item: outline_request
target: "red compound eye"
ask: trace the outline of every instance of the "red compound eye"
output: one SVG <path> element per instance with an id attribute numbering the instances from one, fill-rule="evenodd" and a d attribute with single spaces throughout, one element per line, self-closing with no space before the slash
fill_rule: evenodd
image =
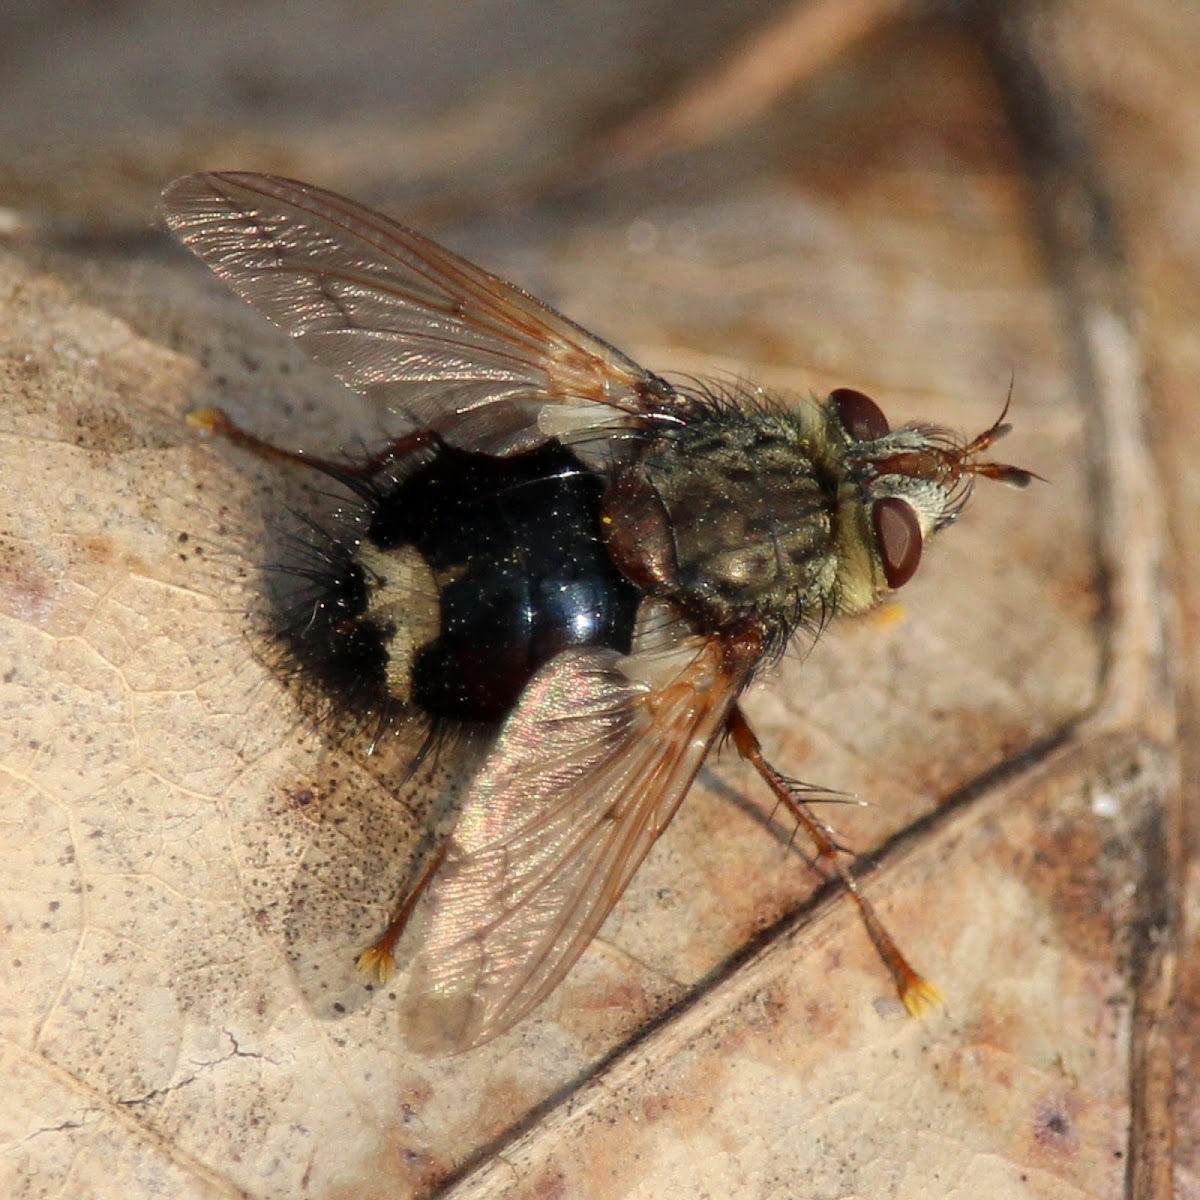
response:
<path id="1" fill-rule="evenodd" d="M 898 589 L 911 579 L 920 562 L 923 544 L 920 526 L 916 513 L 908 503 L 896 497 L 887 497 L 876 502 L 873 509 L 873 521 L 888 588 Z"/>
<path id="2" fill-rule="evenodd" d="M 870 397 L 854 389 L 839 388 L 830 392 L 830 400 L 835 406 L 844 429 L 850 437 L 857 441 L 868 441 L 884 436 L 891 430 L 886 417 L 878 406 Z"/>

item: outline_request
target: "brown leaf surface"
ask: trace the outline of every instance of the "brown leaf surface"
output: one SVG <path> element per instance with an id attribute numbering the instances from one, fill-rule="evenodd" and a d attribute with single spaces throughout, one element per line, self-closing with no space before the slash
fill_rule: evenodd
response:
<path id="1" fill-rule="evenodd" d="M 559 204 L 517 203 L 669 9 L 652 10 L 597 50 L 595 73 L 578 76 L 569 19 L 506 67 L 495 54 L 478 94 L 437 115 L 408 109 L 376 158 L 371 134 L 397 115 L 387 95 L 361 96 L 355 118 L 254 123 L 252 101 L 204 109 L 202 71 L 179 83 L 179 104 L 208 113 L 210 153 L 197 150 L 169 110 L 122 177 L 105 155 L 130 131 L 49 136 L 50 113 L 30 122 L 49 146 L 20 160 L 7 199 L 30 210 L 132 229 L 174 170 L 230 165 L 289 170 L 392 205 L 408 220 L 460 215 L 432 233 L 506 273 L 655 368 L 749 377 L 787 394 L 855 385 L 877 396 L 894 420 L 921 416 L 975 432 L 995 418 L 1012 374 L 1016 430 L 1004 452 L 1050 480 L 1025 494 L 988 486 L 885 615 L 837 627 L 753 692 L 749 707 L 769 753 L 789 774 L 857 793 L 872 802 L 833 814 L 844 838 L 882 863 L 864 882 L 893 931 L 949 998 L 946 1012 L 918 1023 L 903 1018 L 849 905 L 814 893 L 786 829 L 768 828 L 751 778 L 721 763 L 696 788 L 577 970 L 528 1023 L 470 1056 L 442 1063 L 409 1057 L 397 1037 L 396 1004 L 386 993 L 321 1014 L 294 972 L 296 930 L 310 934 L 312 958 L 342 972 L 388 905 L 387 772 L 346 767 L 330 798 L 330 751 L 298 716 L 246 641 L 272 473 L 190 431 L 181 416 L 194 404 L 229 405 L 266 437 L 325 450 L 363 431 L 328 381 L 189 263 L 151 244 L 128 256 L 107 244 L 0 250 L 0 1193 L 13 1196 L 1122 1196 L 1131 1144 L 1145 1164 L 1146 1068 L 1165 1026 L 1146 906 L 1172 827 L 1160 815 L 1175 792 L 1157 483 L 1142 424 L 1160 410 L 1183 601 L 1185 718 L 1194 723 L 1196 29 L 1160 4 L 1066 7 L 1048 45 L 1071 49 L 1065 82 L 1092 108 L 1106 178 L 1129 234 L 1139 324 L 1154 368 L 1151 410 L 1121 321 L 1088 326 L 1098 375 L 1081 379 L 1077 320 L 1103 311 L 1094 297 L 1064 314 L 1062 285 L 1039 249 L 1023 168 L 982 60 L 966 37 L 902 23 L 847 54 L 763 124 Z M 1184 1065 L 1178 1195 L 1196 1195 L 1195 1097 Z M 297 912 L 297 872 L 329 859 L 328 912 Z M 461 80 L 477 63 L 441 30 L 446 71 Z M 487 180 L 499 146 L 548 146 Z M 1175 1028 L 1194 1056 L 1195 978 Z M 435 76 L 417 41 L 402 52 L 422 80 Z M 289 52 L 320 62 L 316 25 Z M 361 824 L 331 834 L 334 804 Z"/>

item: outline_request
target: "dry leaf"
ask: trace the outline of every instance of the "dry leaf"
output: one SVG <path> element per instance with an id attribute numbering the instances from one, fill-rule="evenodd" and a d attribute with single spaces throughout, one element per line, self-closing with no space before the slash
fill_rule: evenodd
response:
<path id="1" fill-rule="evenodd" d="M 15 1196 L 399 1196 L 448 1188 L 454 1196 L 1120 1196 L 1130 1147 L 1155 1164 L 1137 1088 L 1170 984 L 1130 974 L 1146 957 L 1147 885 L 1173 850 L 1163 808 L 1174 788 L 1156 481 L 1145 448 L 1137 348 L 1120 319 L 1088 325 L 1100 377 L 1083 389 L 1078 342 L 1034 230 L 1023 168 L 995 94 L 967 37 L 899 24 L 828 70 L 762 126 L 607 186 L 574 207 L 497 214 L 480 184 L 426 210 L 475 214 L 434 233 L 534 290 L 654 368 L 749 377 L 787 394 L 851 384 L 877 396 L 894 420 L 922 416 L 975 432 L 992 421 L 1014 379 L 1012 458 L 1051 481 L 1023 494 L 985 486 L 886 618 L 843 624 L 753 692 L 749 707 L 772 757 L 791 774 L 865 796 L 872 807 L 832 813 L 844 839 L 883 860 L 864 884 L 906 949 L 948 996 L 947 1012 L 917 1023 L 903 1018 L 849 904 L 812 899 L 814 879 L 757 807 L 766 799 L 734 763 L 707 772 L 579 967 L 533 1018 L 482 1051 L 441 1063 L 410 1057 L 399 1042 L 393 997 L 362 992 L 348 965 L 389 904 L 387 770 L 340 763 L 252 652 L 244 617 L 260 586 L 264 514 L 282 499 L 272 473 L 183 424 L 189 406 L 220 401 L 273 440 L 327 450 L 362 432 L 336 388 L 179 254 L 11 249 L 3 252 L 0 587 L 0 904 L 8 969 L 0 979 L 6 1101 L 0 1123 L 0 1191 Z M 1173 421 L 1163 457 L 1178 537 L 1181 588 L 1192 578 L 1190 325 L 1196 156 L 1187 135 L 1195 105 L 1187 19 L 1150 3 L 1062 11 L 1047 44 L 1075 48 L 1064 82 L 1090 106 L 1132 251 L 1158 402 Z M 159 174 L 217 164 L 292 170 L 353 191 L 354 180 L 419 179 L 429 146 L 457 147 L 447 178 L 481 178 L 494 150 L 469 117 L 487 112 L 511 144 L 551 121 L 546 94 L 571 73 L 549 70 L 504 108 L 499 85 L 449 118 L 413 117 L 391 141 L 386 169 L 337 138 L 338 123 L 281 135 L 253 162 L 189 157 L 164 118 L 125 190 L 105 186 L 97 150 L 78 177 L 98 185 L 58 211 L 105 209 L 106 224 L 126 226 Z M 321 1009 L 298 967 L 297 944 L 324 978 L 345 977 L 345 1012 Z M 1179 1195 L 1197 1194 L 1193 1121 L 1181 1119 Z M 1195 605 L 1184 590 L 1183 685 L 1192 696 Z M 36 171 L 8 199 L 51 206 Z M 581 112 L 593 82 L 569 94 Z"/>

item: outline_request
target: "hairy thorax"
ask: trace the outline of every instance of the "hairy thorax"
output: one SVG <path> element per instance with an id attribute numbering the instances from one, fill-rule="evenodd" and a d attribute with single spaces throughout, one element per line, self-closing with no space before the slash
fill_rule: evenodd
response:
<path id="1" fill-rule="evenodd" d="M 772 630 L 820 618 L 837 573 L 838 485 L 828 460 L 831 450 L 820 413 L 810 411 L 758 413 L 752 421 L 745 413 L 717 408 L 679 433 L 653 445 L 615 479 L 606 497 L 604 521 L 610 554 L 630 579 L 650 592 L 674 601 L 704 628 L 749 620 L 765 624 Z"/>

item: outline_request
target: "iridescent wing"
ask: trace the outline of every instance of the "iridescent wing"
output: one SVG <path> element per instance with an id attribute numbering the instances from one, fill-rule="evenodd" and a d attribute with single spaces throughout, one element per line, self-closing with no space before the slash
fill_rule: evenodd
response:
<path id="1" fill-rule="evenodd" d="M 491 1039 L 521 1019 L 553 989 L 589 943 L 684 796 L 754 664 L 757 655 L 728 642 L 691 636 L 672 647 L 622 657 L 606 649 L 573 649 L 560 654 L 532 680 L 475 779 L 442 871 L 425 902 L 423 941 L 414 966 L 404 1018 L 410 1045 L 427 1053 L 456 1053 Z"/>
<path id="2" fill-rule="evenodd" d="M 171 231 L 250 304 L 293 337 L 314 360 L 332 369 L 347 385 L 416 428 L 433 429 L 461 447 L 498 454 L 527 449 L 550 436 L 638 428 L 643 418 L 668 411 L 678 400 L 668 384 L 533 297 L 392 220 L 327 190 L 286 179 L 247 172 L 201 173 L 176 180 L 163 192 L 162 211 Z"/>

